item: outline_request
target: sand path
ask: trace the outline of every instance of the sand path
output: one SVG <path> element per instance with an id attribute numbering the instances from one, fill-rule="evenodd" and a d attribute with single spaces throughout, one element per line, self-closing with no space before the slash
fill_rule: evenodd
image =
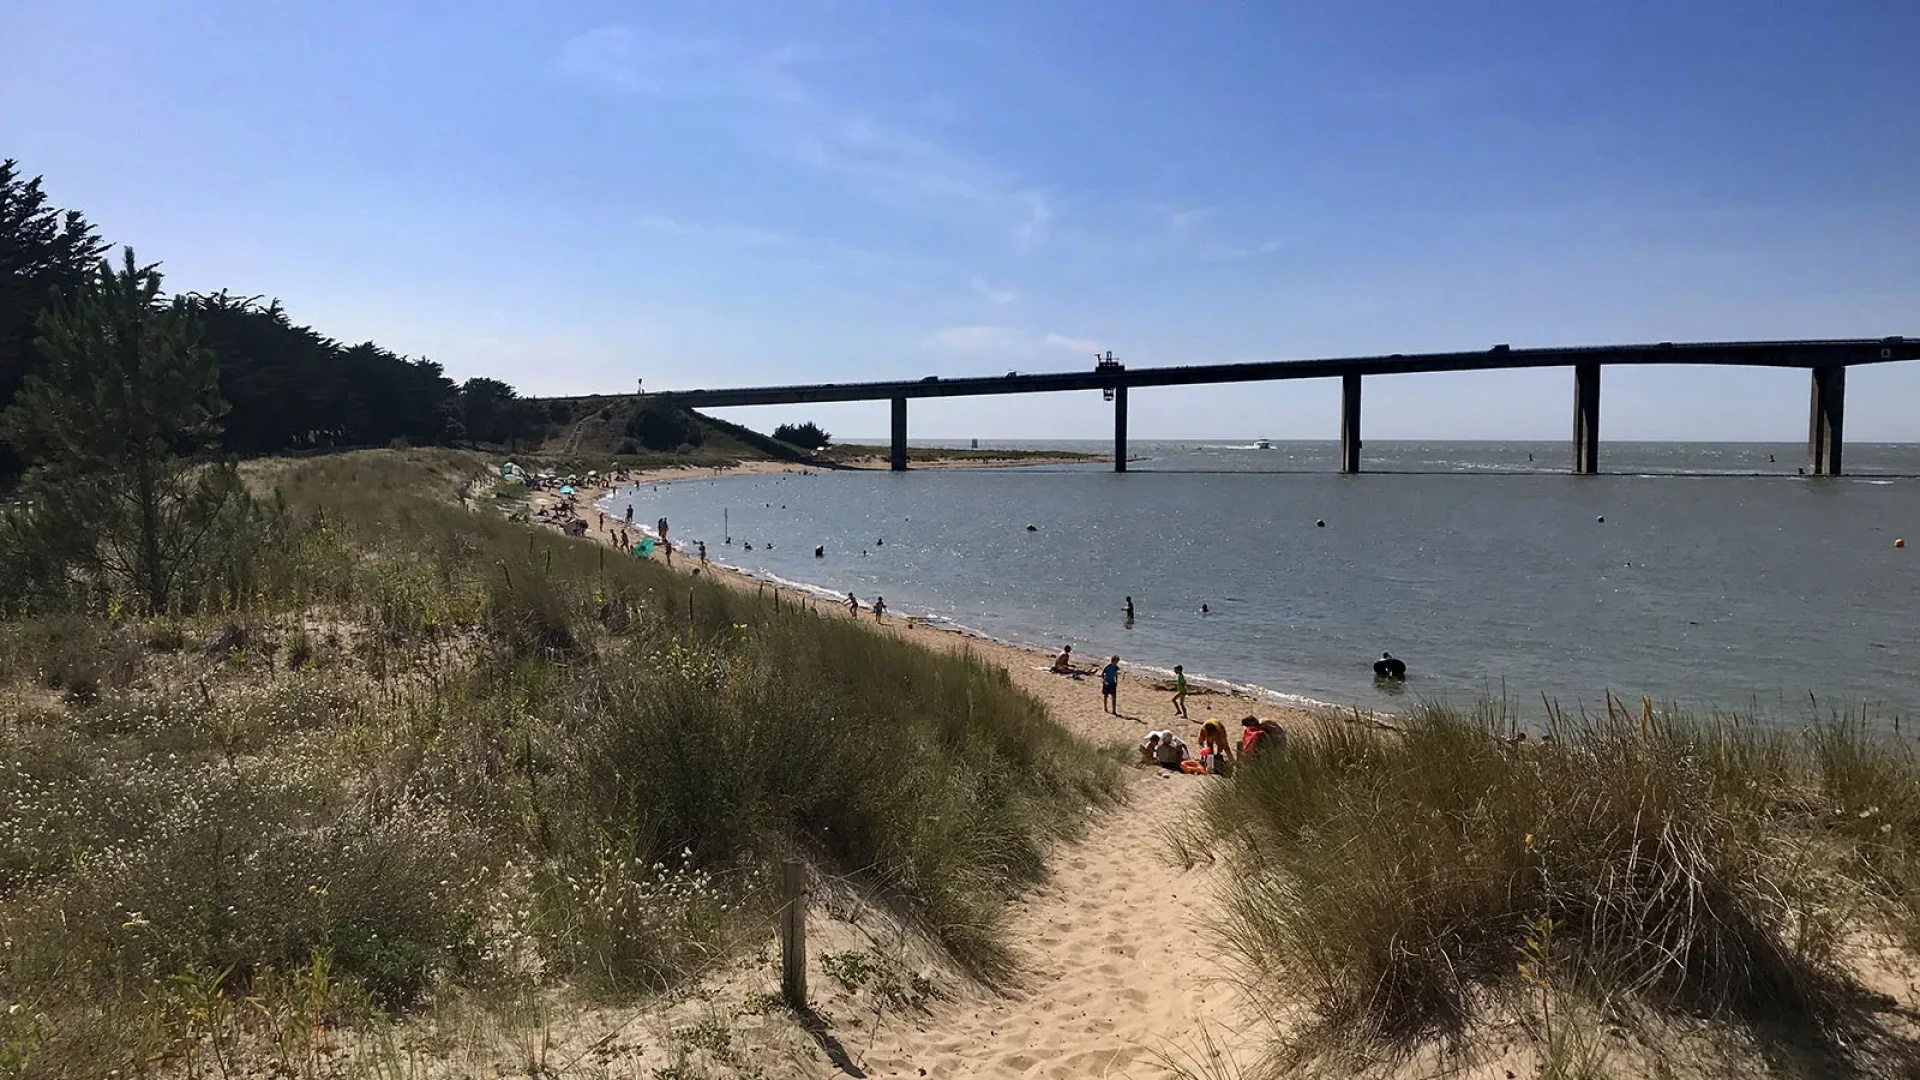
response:
<path id="1" fill-rule="evenodd" d="M 1016 987 L 1001 993 L 975 991 L 935 1007 L 929 1014 L 882 1032 L 860 1056 L 868 1075 L 880 1077 L 1028 1076 L 1033 1077 L 1144 1077 L 1169 1075 L 1165 1060 L 1186 1063 L 1198 1050 L 1202 1023 L 1220 1040 L 1249 1029 L 1237 992 L 1225 982 L 1207 929 L 1214 921 L 1207 871 L 1182 872 L 1167 864 L 1162 828 L 1188 811 L 1207 779 L 1143 770 L 1131 777 L 1128 803 L 1098 819 L 1086 839 L 1055 852 L 1050 881 L 1018 903 L 1009 936 L 1023 970 Z"/>
<path id="2" fill-rule="evenodd" d="M 1193 1066 L 1202 1050 L 1202 1030 L 1240 1063 L 1255 1059 L 1248 1033 L 1261 1031 L 1240 995 L 1227 981 L 1212 869 L 1183 870 L 1173 864 L 1165 831 L 1192 811 L 1206 785 L 1222 781 L 1143 767 L 1129 769 L 1123 803 L 1096 815 L 1084 837 L 1053 852 L 1049 880 L 1016 903 L 1007 938 L 1019 969 L 1012 986 L 995 990 L 970 986 L 921 1015 L 901 1020 L 846 1046 L 867 1076 L 1164 1077 L 1168 1061 Z M 1237 735 L 1237 719 L 1250 714 L 1291 726 L 1309 719 L 1300 711 L 1229 695 L 1200 693 L 1189 698 L 1190 720 L 1179 720 L 1156 681 L 1122 675 L 1119 717 L 1104 713 L 1096 677 L 1073 679 L 1051 674 L 1045 654 L 892 618 L 879 628 L 938 649 L 965 650 L 1005 669 L 1016 684 L 1045 703 L 1054 719 L 1095 743 L 1133 746 L 1152 728 L 1173 728 L 1193 743 L 1200 721 L 1216 716 Z M 716 566 L 708 571 L 715 579 L 747 590 L 773 587 Z M 607 543 L 620 522 L 587 512 L 591 535 Z M 836 615 L 840 608 L 796 592 L 790 598 Z M 583 488 L 579 505 L 589 508 L 604 492 Z M 700 473 L 681 471 L 638 481 L 695 478 Z M 683 554 L 673 566 L 684 572 L 699 564 Z"/>

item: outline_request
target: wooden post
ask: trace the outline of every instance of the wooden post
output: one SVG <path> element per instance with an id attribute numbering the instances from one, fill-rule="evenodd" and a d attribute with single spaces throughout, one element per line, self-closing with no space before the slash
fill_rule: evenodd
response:
<path id="1" fill-rule="evenodd" d="M 1598 474 L 1600 380 L 1600 365 L 1596 362 L 1584 362 L 1575 364 L 1574 466 L 1575 474 Z"/>
<path id="2" fill-rule="evenodd" d="M 1127 432 L 1128 388 L 1124 385 L 1114 387 L 1115 427 L 1115 447 L 1114 472 L 1123 472 L 1127 471 Z"/>
<path id="3" fill-rule="evenodd" d="M 1840 475 L 1842 471 L 1844 396 L 1846 367 L 1837 365 L 1813 368 L 1812 374 L 1809 440 L 1809 475 Z"/>
<path id="4" fill-rule="evenodd" d="M 905 471 L 908 466 L 907 437 L 907 399 L 903 397 L 896 397 L 891 400 L 891 446 L 890 467 L 892 471 Z"/>
<path id="5" fill-rule="evenodd" d="M 805 864 L 797 860 L 786 860 L 783 865 L 782 884 L 781 939 L 782 994 L 788 1005 L 797 1010 L 807 1009 L 805 927 L 806 903 L 805 899 L 806 873 Z"/>
<path id="6" fill-rule="evenodd" d="M 1342 378 L 1341 473 L 1353 474 L 1360 473 L 1362 376 L 1356 374 L 1344 374 Z"/>

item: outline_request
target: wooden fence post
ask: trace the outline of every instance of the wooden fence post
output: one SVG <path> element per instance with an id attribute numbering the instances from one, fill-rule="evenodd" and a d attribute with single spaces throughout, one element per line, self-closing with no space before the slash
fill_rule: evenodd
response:
<path id="1" fill-rule="evenodd" d="M 804 1010 L 807 1006 L 805 929 L 806 925 L 805 864 L 797 860 L 788 860 L 783 864 L 781 925 L 782 994 L 788 1005 L 797 1010 Z"/>

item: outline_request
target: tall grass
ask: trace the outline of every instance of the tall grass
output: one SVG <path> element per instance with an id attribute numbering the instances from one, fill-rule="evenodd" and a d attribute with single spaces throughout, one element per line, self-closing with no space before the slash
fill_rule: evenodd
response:
<path id="1" fill-rule="evenodd" d="M 1711 1015 L 1734 1021 L 1759 1039 L 1832 1035 L 1857 1021 L 1842 948 L 1881 931 L 1913 941 L 1919 769 L 1909 748 L 1872 737 L 1857 723 L 1835 718 L 1796 732 L 1622 710 L 1561 722 L 1552 742 L 1515 742 L 1503 710 L 1485 706 L 1471 715 L 1428 704 L 1393 735 L 1326 718 L 1283 753 L 1249 762 L 1233 783 L 1211 788 L 1200 820 L 1179 839 L 1189 853 L 1216 848 L 1231 866 L 1227 899 L 1235 942 L 1252 990 L 1277 1009 L 1306 1004 L 1312 1021 L 1295 1045 L 1371 1056 L 1464 1037 L 1487 1010 L 1525 1005 L 1543 986 L 1661 1014 Z M 1852 1029 L 1834 1045 L 1860 1043 Z"/>
<path id="2" fill-rule="evenodd" d="M 0 625 L 0 677 L 16 689 L 0 723 L 0 1008 L 0 1058 L 28 1076 L 122 1075 L 208 1053 L 279 1053 L 268 1065 L 297 1074 L 319 1051 L 282 1036 L 403 1012 L 447 990 L 560 985 L 601 995 L 641 994 L 684 984 L 765 931 L 774 911 L 770 869 L 793 854 L 852 879 L 923 926 L 963 966 L 991 976 L 1007 897 L 1040 875 L 1045 844 L 1071 831 L 1118 780 L 1110 763 L 1056 725 L 999 670 L 964 656 L 937 655 L 851 623 L 786 607 L 462 505 L 482 461 L 455 452 L 370 452 L 272 465 L 253 481 L 278 493 L 295 528 L 257 567 L 259 585 L 216 614 L 146 625 L 110 613 Z"/>

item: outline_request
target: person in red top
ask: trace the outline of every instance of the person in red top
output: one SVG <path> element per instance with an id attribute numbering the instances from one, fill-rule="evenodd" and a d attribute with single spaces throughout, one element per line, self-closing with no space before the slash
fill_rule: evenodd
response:
<path id="1" fill-rule="evenodd" d="M 1240 756 L 1245 757 L 1251 754 L 1263 734 L 1259 721 L 1254 716 L 1247 716 L 1241 721 L 1242 731 L 1240 742 Z"/>

